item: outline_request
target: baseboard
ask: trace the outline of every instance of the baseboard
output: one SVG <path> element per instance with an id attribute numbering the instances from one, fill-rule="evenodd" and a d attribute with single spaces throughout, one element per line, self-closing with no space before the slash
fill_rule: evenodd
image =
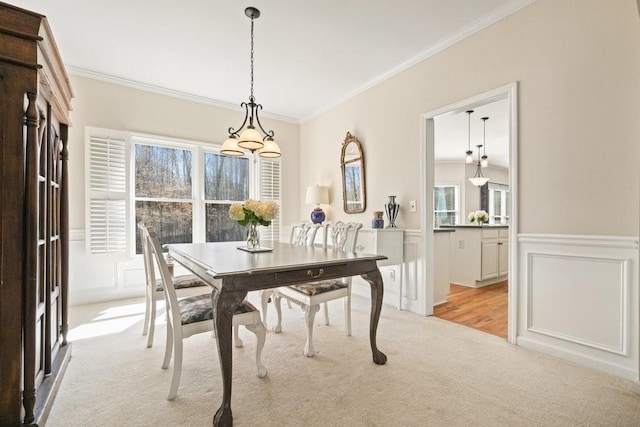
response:
<path id="1" fill-rule="evenodd" d="M 36 401 L 34 410 L 35 414 L 35 424 L 29 425 L 44 426 L 47 420 L 66 370 L 71 357 L 71 351 L 72 343 L 68 343 L 61 347 L 53 364 L 52 369 L 52 373 L 43 380 L 37 390 L 36 397 Z"/>
<path id="2" fill-rule="evenodd" d="M 524 337 L 518 337 L 517 342 L 519 346 L 544 353 L 594 369 L 631 381 L 636 381 L 634 386 L 636 393 L 640 394 L 640 384 L 637 383 L 638 374 L 635 370 L 615 364 L 606 362 L 602 360 L 572 351 L 570 351 L 565 348 L 547 344 L 536 340 Z"/>

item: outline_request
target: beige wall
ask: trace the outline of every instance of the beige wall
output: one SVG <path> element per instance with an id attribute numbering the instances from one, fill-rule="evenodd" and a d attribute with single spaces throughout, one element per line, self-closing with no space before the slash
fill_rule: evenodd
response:
<path id="1" fill-rule="evenodd" d="M 424 209 L 420 205 L 417 213 L 408 213 L 408 200 L 420 200 L 420 115 L 512 82 L 518 82 L 519 200 L 520 233 L 592 234 L 637 236 L 639 231 L 640 177 L 638 166 L 640 159 L 640 54 L 640 27 L 636 2 L 632 0 L 601 1 L 538 0 L 520 11 L 301 125 L 300 178 L 302 187 L 318 181 L 332 184 L 334 217 L 369 223 L 373 210 L 380 210 L 390 194 L 396 194 L 402 207 L 397 223 L 402 228 L 418 229 Z M 368 205 L 366 213 L 346 216 L 341 209 L 339 156 L 341 143 L 348 130 L 361 140 L 366 156 Z"/>
<path id="2" fill-rule="evenodd" d="M 239 126 L 243 118 L 243 113 L 213 106 L 76 76 L 70 76 L 75 95 L 71 120 L 73 125 L 70 131 L 69 159 L 70 187 L 70 229 L 85 229 L 84 203 L 85 199 L 84 135 L 86 126 L 144 133 L 221 144 L 226 137 L 226 131 L 231 126 Z M 299 204 L 298 195 L 298 170 L 299 142 L 298 125 L 264 118 L 262 121 L 265 128 L 274 130 L 283 154 L 282 167 L 282 208 L 284 224 L 297 220 Z"/>

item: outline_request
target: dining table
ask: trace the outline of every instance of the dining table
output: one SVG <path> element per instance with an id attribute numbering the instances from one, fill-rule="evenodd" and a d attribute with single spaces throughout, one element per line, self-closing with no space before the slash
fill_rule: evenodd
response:
<path id="1" fill-rule="evenodd" d="M 248 292 L 288 285 L 360 275 L 371 286 L 371 308 L 369 330 L 369 337 L 373 361 L 377 365 L 385 364 L 388 357 L 377 348 L 376 335 L 384 293 L 382 277 L 376 263 L 387 258 L 382 255 L 357 253 L 311 246 L 302 246 L 273 241 L 262 241 L 262 246 L 256 250 L 249 250 L 243 242 L 180 243 L 166 245 L 172 258 L 198 276 L 212 288 L 213 320 L 222 377 L 222 402 L 213 419 L 213 426 L 233 426 L 233 417 L 231 407 L 232 377 L 232 317 L 236 307 L 244 300 Z"/>

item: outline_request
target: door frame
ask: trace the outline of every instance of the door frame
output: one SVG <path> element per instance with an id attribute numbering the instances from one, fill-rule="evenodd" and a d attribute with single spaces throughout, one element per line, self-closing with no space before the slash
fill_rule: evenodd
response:
<path id="1" fill-rule="evenodd" d="M 433 315 L 434 267 L 434 258 L 433 254 L 434 238 L 432 214 L 434 202 L 433 191 L 435 182 L 434 173 L 434 148 L 435 142 L 434 129 L 435 125 L 434 118 L 455 112 L 465 111 L 501 99 L 507 99 L 509 107 L 509 189 L 511 193 L 510 204 L 509 243 L 508 300 L 508 342 L 515 344 L 517 336 L 518 294 L 517 280 L 518 276 L 518 249 L 517 238 L 519 226 L 518 219 L 518 176 L 517 161 L 518 157 L 517 82 L 511 83 L 423 114 L 420 118 L 421 126 L 420 133 L 421 149 L 420 162 L 421 184 L 421 206 L 425 206 L 421 221 L 423 255 L 422 270 L 422 276 L 425 280 L 425 297 L 423 304 L 425 315 Z"/>

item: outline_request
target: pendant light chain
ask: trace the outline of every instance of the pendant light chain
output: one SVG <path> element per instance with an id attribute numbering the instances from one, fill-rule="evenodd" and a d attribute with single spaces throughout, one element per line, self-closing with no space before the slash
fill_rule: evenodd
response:
<path id="1" fill-rule="evenodd" d="M 470 121 L 471 113 L 474 111 L 470 110 L 468 112 L 467 110 L 468 116 L 468 151 L 471 151 L 470 144 Z"/>
<path id="2" fill-rule="evenodd" d="M 251 18 L 251 40 L 250 63 L 250 101 L 253 102 L 255 98 L 254 97 L 254 18 Z"/>
<path id="3" fill-rule="evenodd" d="M 281 151 L 279 146 L 274 140 L 275 134 L 273 130 L 265 130 L 260 122 L 259 111 L 263 109 L 262 105 L 255 102 L 254 91 L 254 22 L 260 15 L 260 11 L 254 7 L 247 7 L 244 14 L 251 19 L 250 36 L 250 94 L 249 101 L 240 103 L 245 112 L 244 120 L 238 128 L 228 127 L 228 137 L 222 145 L 220 151 L 221 155 L 236 156 L 240 157 L 245 154 L 244 150 L 248 150 L 252 153 L 258 152 L 258 156 L 266 158 L 277 158 L 281 157 Z"/>

